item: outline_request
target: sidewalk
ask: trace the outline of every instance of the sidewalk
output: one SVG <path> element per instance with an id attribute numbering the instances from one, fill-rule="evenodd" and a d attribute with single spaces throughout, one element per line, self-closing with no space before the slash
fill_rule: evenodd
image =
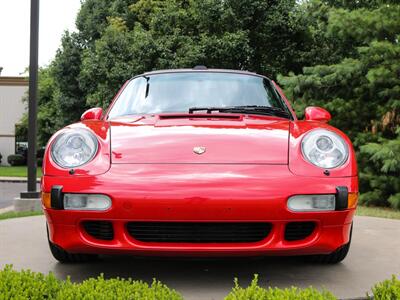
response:
<path id="1" fill-rule="evenodd" d="M 27 178 L 25 177 L 0 177 L 0 182 L 9 182 L 14 183 L 12 182 L 16 183 L 14 182 L 20 183 L 27 182 Z M 40 183 L 40 178 L 37 178 L 37 182 Z"/>

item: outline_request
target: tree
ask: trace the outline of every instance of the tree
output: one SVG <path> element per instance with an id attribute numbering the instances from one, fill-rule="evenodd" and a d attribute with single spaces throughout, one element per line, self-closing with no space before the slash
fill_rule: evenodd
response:
<path id="1" fill-rule="evenodd" d="M 323 106 L 333 113 L 333 125 L 340 128 L 350 135 L 357 149 L 362 151 L 359 157 L 360 177 L 360 187 L 362 192 L 369 191 L 374 194 L 366 194 L 360 199 L 370 204 L 389 205 L 388 198 L 399 193 L 399 185 L 394 177 L 399 170 L 394 167 L 387 169 L 387 165 L 393 163 L 391 156 L 394 152 L 399 142 L 399 136 L 396 131 L 400 123 L 400 46 L 398 42 L 400 29 L 400 20 L 394 16 L 400 15 L 400 5 L 383 5 L 375 9 L 369 10 L 364 8 L 351 11 L 340 9 L 330 10 L 326 34 L 330 37 L 335 37 L 340 44 L 345 45 L 352 43 L 358 45 L 354 54 L 350 57 L 345 58 L 338 63 L 329 65 L 318 65 L 304 68 L 301 75 L 279 76 L 280 83 L 284 86 L 291 97 L 296 98 L 296 109 L 301 113 L 306 106 L 311 105 Z M 382 142 L 382 149 L 376 145 Z"/>
<path id="2" fill-rule="evenodd" d="M 52 66 L 52 73 L 57 92 L 57 101 L 60 111 L 60 115 L 62 124 L 67 124 L 78 120 L 81 113 L 86 109 L 85 92 L 80 88 L 79 79 L 79 75 L 81 71 L 83 48 L 79 35 L 74 33 L 71 34 L 66 32 L 62 40 L 62 47 L 58 50 Z"/>

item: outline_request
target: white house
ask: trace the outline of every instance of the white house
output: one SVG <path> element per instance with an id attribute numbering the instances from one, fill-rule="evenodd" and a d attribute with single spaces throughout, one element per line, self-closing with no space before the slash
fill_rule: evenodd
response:
<path id="1" fill-rule="evenodd" d="M 12 77 L 0 76 L 0 154 L 3 156 L 1 165 L 8 165 L 7 160 L 8 155 L 15 153 L 15 124 L 19 123 L 20 120 L 26 110 L 26 105 L 22 100 L 28 89 L 28 80 L 23 77 Z"/>

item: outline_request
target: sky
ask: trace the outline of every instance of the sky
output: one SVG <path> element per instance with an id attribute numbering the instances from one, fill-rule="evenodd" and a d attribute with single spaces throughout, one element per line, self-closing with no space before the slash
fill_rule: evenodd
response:
<path id="1" fill-rule="evenodd" d="M 18 76 L 23 73 L 29 65 L 30 15 L 30 0 L 0 0 L 0 67 L 4 67 L 1 76 Z M 39 58 L 39 66 L 44 66 L 49 64 L 54 57 L 61 43 L 61 38 L 65 30 L 76 31 L 75 20 L 80 7 L 80 0 L 40 0 Z"/>

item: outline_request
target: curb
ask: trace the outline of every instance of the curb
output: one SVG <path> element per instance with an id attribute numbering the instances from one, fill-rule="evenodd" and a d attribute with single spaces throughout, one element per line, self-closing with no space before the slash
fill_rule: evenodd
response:
<path id="1" fill-rule="evenodd" d="M 14 211 L 14 205 L 13 205 L 0 209 L 0 214 L 6 213 L 12 211 Z"/>
<path id="2" fill-rule="evenodd" d="M 14 209 L 16 212 L 27 211 L 41 211 L 42 209 L 42 203 L 40 198 L 14 198 L 14 202 L 13 200 L 14 205 Z"/>
<path id="3" fill-rule="evenodd" d="M 27 178 L 23 177 L 0 177 L 0 182 L 19 183 L 26 183 L 28 181 Z M 40 183 L 40 178 L 38 178 L 36 179 L 37 183 Z"/>

